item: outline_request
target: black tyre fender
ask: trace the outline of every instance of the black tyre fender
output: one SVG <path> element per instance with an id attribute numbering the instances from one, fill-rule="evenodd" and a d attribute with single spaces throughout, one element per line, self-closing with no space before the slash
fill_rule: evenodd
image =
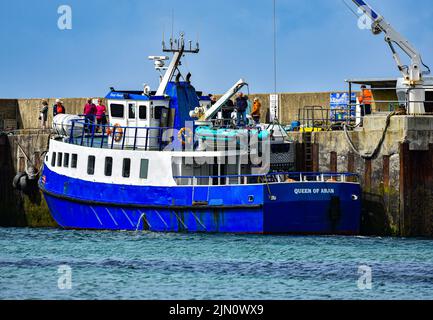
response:
<path id="1" fill-rule="evenodd" d="M 21 190 L 21 184 L 20 182 L 22 177 L 26 176 L 27 174 L 24 172 L 19 172 L 14 178 L 12 184 L 13 188 L 17 190 Z"/>
<path id="2" fill-rule="evenodd" d="M 19 180 L 20 190 L 26 193 L 28 191 L 29 187 L 29 178 L 27 174 L 24 174 Z"/>

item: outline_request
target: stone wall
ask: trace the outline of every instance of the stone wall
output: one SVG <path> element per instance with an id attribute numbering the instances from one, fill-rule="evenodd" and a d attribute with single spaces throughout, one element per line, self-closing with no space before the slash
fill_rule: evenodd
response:
<path id="1" fill-rule="evenodd" d="M 433 236 L 433 116 L 393 116 L 386 134 L 384 142 L 377 156 L 371 159 L 364 159 L 352 149 L 343 131 L 323 132 L 313 133 L 313 142 L 316 152 L 313 153 L 313 166 L 315 171 L 330 172 L 345 172 L 358 173 L 363 191 L 363 234 L 370 235 L 429 236 Z M 386 116 L 373 116 L 364 118 L 364 128 L 348 133 L 357 151 L 362 155 L 370 155 L 378 144 L 382 136 L 386 121 Z M 291 134 L 292 140 L 303 142 L 301 134 Z"/>
<path id="2" fill-rule="evenodd" d="M 18 100 L 12 99 L 0 99 L 0 130 L 12 130 L 17 128 L 17 120 L 18 104 Z"/>
<path id="3" fill-rule="evenodd" d="M 293 121 L 298 119 L 298 110 L 307 106 L 321 106 L 326 109 L 329 109 L 330 92 L 323 92 L 321 93 L 286 93 L 280 94 L 280 122 L 289 124 Z M 9 110 L 16 112 L 18 127 L 20 129 L 34 129 L 40 126 L 38 119 L 41 103 L 41 99 L 24 99 L 10 100 L 0 99 L 0 107 L 3 105 L 14 106 Z M 86 102 L 86 98 L 68 98 L 63 100 L 67 114 L 82 114 Z M 262 104 L 261 115 L 263 123 L 269 118 L 270 94 L 249 94 L 251 100 L 258 96 Z M 55 99 L 48 99 L 49 106 L 48 123 L 50 124 L 52 120 L 52 107 L 55 103 Z M 322 116 L 317 113 L 316 117 Z"/>
<path id="4" fill-rule="evenodd" d="M 17 172 L 24 172 L 29 165 L 33 165 L 39 170 L 42 166 L 44 154 L 48 147 L 49 133 L 40 131 L 34 132 L 28 130 L 15 135 L 0 135 L 0 226 L 5 227 L 55 227 L 56 225 L 50 214 L 46 203 L 41 193 L 37 187 L 37 180 L 30 182 L 30 192 L 26 194 L 16 190 L 12 186 L 12 181 Z"/>
<path id="5" fill-rule="evenodd" d="M 279 93 L 280 115 L 280 123 L 289 124 L 293 121 L 298 120 L 299 109 L 314 106 L 319 106 L 324 108 L 325 112 L 315 112 L 314 117 L 319 118 L 326 117 L 329 109 L 331 92 L 307 92 L 303 93 Z M 0 119 L 16 119 L 18 125 L 18 129 L 32 129 L 39 128 L 40 124 L 38 120 L 41 103 L 41 99 L 0 99 Z M 63 101 L 67 114 L 82 114 L 86 102 L 86 98 L 66 98 L 61 100 Z M 252 101 L 255 97 L 259 98 L 262 104 L 261 117 L 261 122 L 268 122 L 269 118 L 270 94 L 256 94 L 252 93 L 248 95 Z M 396 100 L 396 95 L 394 91 L 374 91 L 374 98 L 378 100 Z M 379 103 L 373 106 L 374 110 L 381 111 L 385 111 L 389 109 L 388 103 Z M 48 115 L 48 123 L 52 122 L 52 107 L 56 100 L 52 98 L 47 100 L 50 108 Z"/>
<path id="6" fill-rule="evenodd" d="M 20 129 L 32 129 L 39 128 L 40 125 L 38 120 L 39 116 L 39 112 L 41 107 L 41 99 L 20 99 L 15 101 L 17 101 L 18 113 L 18 117 L 17 121 Z M 87 98 L 68 98 L 62 100 L 65 107 L 66 113 L 71 114 L 82 114 Z M 52 123 L 53 113 L 53 107 L 56 99 L 48 99 L 49 106 L 48 119 L 48 124 Z"/>

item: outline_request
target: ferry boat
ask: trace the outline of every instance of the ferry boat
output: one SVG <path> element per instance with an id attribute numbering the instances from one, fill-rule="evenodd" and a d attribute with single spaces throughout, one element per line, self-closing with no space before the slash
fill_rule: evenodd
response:
<path id="1" fill-rule="evenodd" d="M 348 173 L 310 173 L 294 172 L 294 144 L 265 125 L 238 128 L 232 121 L 221 118 L 221 107 L 247 84 L 242 79 L 213 105 L 210 97 L 192 87 L 190 74 L 183 78 L 179 68 L 183 56 L 188 53 L 199 53 L 199 47 L 186 46 L 182 36 L 179 40 L 171 41 L 168 49 L 163 43 L 163 51 L 173 53 L 170 65 L 166 68 L 167 56 L 150 57 L 161 74 L 159 88 L 155 93 L 147 86 L 138 91 L 117 90 L 112 88 L 106 97 L 109 123 L 103 127 L 86 121 L 82 116 L 59 115 L 52 121 L 55 135 L 51 138 L 39 184 L 53 217 L 60 226 L 67 229 L 120 230 L 141 230 L 157 232 L 198 232 L 254 234 L 334 234 L 355 235 L 360 233 L 361 209 L 361 190 L 356 175 Z"/>

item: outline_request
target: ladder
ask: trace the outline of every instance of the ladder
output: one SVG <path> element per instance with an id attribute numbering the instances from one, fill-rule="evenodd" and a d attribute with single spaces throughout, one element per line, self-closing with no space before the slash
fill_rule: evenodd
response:
<path id="1" fill-rule="evenodd" d="M 304 134 L 303 132 L 304 152 L 304 168 L 306 172 L 312 172 L 313 170 L 313 151 L 312 136 L 312 132 L 305 132 Z"/>

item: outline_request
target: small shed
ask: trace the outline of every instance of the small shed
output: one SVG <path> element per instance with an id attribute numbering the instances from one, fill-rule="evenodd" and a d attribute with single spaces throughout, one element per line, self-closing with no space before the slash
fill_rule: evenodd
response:
<path id="1" fill-rule="evenodd" d="M 361 91 L 357 87 L 355 91 L 353 86 L 358 86 L 365 85 L 370 88 L 373 94 L 374 102 L 372 106 L 374 112 L 380 112 L 393 111 L 398 105 L 398 101 L 396 89 L 397 87 L 397 78 L 357 78 L 353 79 L 349 79 L 345 80 L 349 86 L 349 93 Z"/>

